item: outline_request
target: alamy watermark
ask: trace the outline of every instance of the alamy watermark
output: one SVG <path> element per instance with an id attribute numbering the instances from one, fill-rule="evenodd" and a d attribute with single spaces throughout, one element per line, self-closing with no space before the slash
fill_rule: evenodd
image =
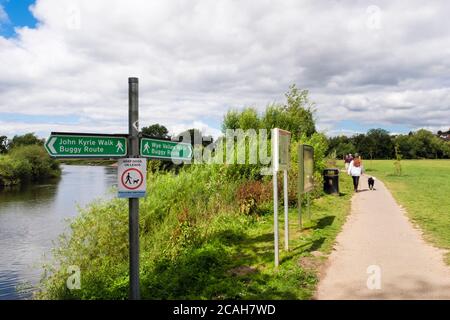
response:
<path id="1" fill-rule="evenodd" d="M 81 274 L 80 267 L 75 265 L 72 265 L 68 267 L 67 272 L 67 273 L 71 275 L 68 277 L 66 281 L 66 285 L 69 290 L 76 290 L 81 289 Z"/>
<path id="2" fill-rule="evenodd" d="M 176 136 L 177 141 L 185 143 L 189 143 L 193 145 L 193 155 L 192 160 L 187 162 L 193 164 L 237 164 L 241 165 L 248 164 L 260 165 L 269 167 L 272 160 L 270 150 L 269 130 L 265 129 L 249 129 L 245 130 L 241 129 L 227 129 L 224 135 L 220 137 L 215 141 L 206 145 L 203 143 L 211 141 L 209 137 L 205 137 L 198 132 L 194 132 L 193 140 L 189 131 Z M 187 161 L 179 160 L 174 153 L 172 160 L 176 164 L 180 164 Z"/>
<path id="3" fill-rule="evenodd" d="M 376 265 L 371 265 L 367 267 L 366 272 L 369 275 L 366 282 L 367 288 L 371 290 L 381 290 L 381 270 L 380 266 Z"/>

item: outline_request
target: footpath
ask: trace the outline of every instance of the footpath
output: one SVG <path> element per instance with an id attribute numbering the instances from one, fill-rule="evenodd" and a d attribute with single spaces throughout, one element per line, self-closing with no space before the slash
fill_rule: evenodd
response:
<path id="1" fill-rule="evenodd" d="M 360 182 L 360 192 L 356 193 L 352 199 L 352 209 L 342 231 L 338 236 L 333 252 L 330 254 L 325 271 L 321 278 L 315 298 L 320 299 L 450 299 L 450 267 L 445 264 L 443 258 L 444 251 L 434 247 L 423 240 L 421 231 L 413 225 L 406 216 L 404 211 L 396 202 L 381 180 L 376 179 L 374 191 L 368 190 L 367 175 L 363 175 Z"/>

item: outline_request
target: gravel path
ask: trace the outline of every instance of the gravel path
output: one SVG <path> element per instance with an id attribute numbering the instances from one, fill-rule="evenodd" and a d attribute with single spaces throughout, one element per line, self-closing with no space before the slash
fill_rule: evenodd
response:
<path id="1" fill-rule="evenodd" d="M 376 190 L 370 192 L 367 188 L 367 174 L 361 177 L 360 190 L 352 199 L 352 209 L 349 217 L 337 239 L 335 249 L 329 257 L 327 266 L 318 287 L 315 299 L 450 299 L 450 267 L 443 262 L 443 250 L 435 248 L 423 240 L 421 231 L 414 227 L 406 216 L 404 211 L 396 202 L 382 182 L 377 179 L 375 186 Z"/>

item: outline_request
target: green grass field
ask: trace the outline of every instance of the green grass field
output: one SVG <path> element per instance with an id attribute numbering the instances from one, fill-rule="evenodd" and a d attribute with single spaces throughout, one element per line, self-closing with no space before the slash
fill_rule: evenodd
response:
<path id="1" fill-rule="evenodd" d="M 446 249 L 450 249 L 450 160 L 401 160 L 402 172 L 402 176 L 398 176 L 394 174 L 394 160 L 365 160 L 366 174 L 373 175 L 383 181 L 392 193 L 398 203 L 405 207 L 411 220 L 418 224 L 425 234 L 426 239 L 438 247 Z M 448 254 L 446 260 L 450 264 L 450 254 Z"/>

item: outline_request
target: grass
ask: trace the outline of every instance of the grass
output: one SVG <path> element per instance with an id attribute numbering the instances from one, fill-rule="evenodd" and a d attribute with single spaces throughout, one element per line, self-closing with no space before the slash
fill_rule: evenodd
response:
<path id="1" fill-rule="evenodd" d="M 164 287 L 164 293 L 152 291 L 156 298 L 209 299 L 311 299 L 315 292 L 320 267 L 330 252 L 335 239 L 344 222 L 350 207 L 351 189 L 350 179 L 344 175 L 341 180 L 341 196 L 326 195 L 312 202 L 311 207 L 311 219 L 304 218 L 303 228 L 300 232 L 299 224 L 298 209 L 289 209 L 290 251 L 284 251 L 284 231 L 283 208 L 279 207 L 280 251 L 280 266 L 275 270 L 274 259 L 273 215 L 269 212 L 259 217 L 240 215 L 219 215 L 209 226 L 207 239 L 200 247 L 189 250 L 168 268 L 161 266 L 157 274 L 158 280 L 148 284 L 147 287 Z M 208 278 L 198 274 L 199 269 L 205 271 L 204 261 L 213 261 L 214 268 L 208 268 Z M 176 285 L 168 289 L 166 283 L 174 284 L 173 277 L 175 269 L 177 276 Z M 185 291 L 179 289 L 184 287 Z"/>
<path id="2" fill-rule="evenodd" d="M 402 172 L 402 176 L 394 175 L 394 169 L 393 160 L 370 160 L 366 162 L 367 174 L 372 174 L 382 180 L 387 186 L 395 198 L 401 205 L 405 207 L 409 216 L 424 232 L 426 239 L 438 247 L 450 250 L 450 160 L 401 160 Z M 450 253 L 446 257 L 446 262 L 450 264 Z"/>
<path id="3" fill-rule="evenodd" d="M 239 213 L 236 192 L 239 181 L 230 182 L 224 174 L 222 166 L 215 169 L 211 166 L 202 167 L 196 166 L 182 171 L 178 175 L 168 174 L 149 174 L 149 191 L 147 197 L 140 200 L 141 294 L 143 299 L 310 299 L 314 295 L 320 267 L 329 252 L 350 208 L 351 184 L 348 176 L 341 175 L 341 196 L 326 195 L 311 202 L 311 219 L 305 219 L 301 232 L 298 223 L 298 214 L 295 208 L 290 208 L 290 252 L 283 251 L 283 207 L 279 207 L 280 249 L 280 266 L 276 269 L 274 265 L 273 215 L 270 203 L 261 204 L 260 215 Z M 126 201 L 117 199 L 104 203 L 94 203 L 80 214 L 71 224 L 70 235 L 62 236 L 60 245 L 54 251 L 55 261 L 45 268 L 48 276 L 44 278 L 38 298 L 51 299 L 126 299 L 128 295 L 128 231 L 127 227 L 128 207 Z M 71 291 L 66 288 L 67 268 L 72 265 L 80 266 L 81 274 L 81 289 Z"/>

